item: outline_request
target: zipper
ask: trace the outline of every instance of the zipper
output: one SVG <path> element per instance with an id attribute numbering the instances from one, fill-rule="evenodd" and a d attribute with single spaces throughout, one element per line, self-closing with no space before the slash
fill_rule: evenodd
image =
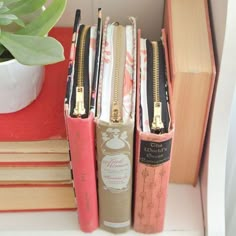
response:
<path id="1" fill-rule="evenodd" d="M 116 21 L 114 31 L 114 36 L 113 40 L 114 44 L 114 52 L 113 50 L 114 56 L 114 60 L 113 81 L 113 93 L 111 105 L 111 122 L 114 123 L 118 123 L 122 122 L 123 94 L 123 81 L 124 79 L 125 61 L 126 46 L 125 41 L 125 27 L 124 27 L 120 25 Z"/>
<path id="2" fill-rule="evenodd" d="M 74 60 L 73 71 L 74 71 L 72 80 L 73 82 L 72 92 L 70 100 L 71 100 L 70 109 L 70 115 L 71 117 L 75 117 L 74 113 L 74 109 L 76 105 L 76 93 L 78 72 L 79 58 L 79 50 L 80 40 L 84 27 L 84 25 L 79 25 L 79 26 L 78 30 L 77 35 L 78 33 L 77 38 L 75 46 L 75 56 Z"/>
<path id="3" fill-rule="evenodd" d="M 162 103 L 160 100 L 160 95 L 159 90 L 160 92 L 159 83 L 159 52 L 158 45 L 156 41 L 154 41 L 153 43 L 152 41 L 153 57 L 153 120 L 151 126 L 151 128 L 152 132 L 160 134 L 161 133 L 162 133 L 164 126 L 162 120 Z"/>
<path id="4" fill-rule="evenodd" d="M 160 134 L 167 133 L 168 131 L 170 118 L 169 114 L 168 105 L 169 100 L 168 95 L 166 68 L 164 50 L 161 40 L 157 42 L 152 42 L 148 40 L 146 41 L 147 53 L 147 100 L 149 119 L 149 123 L 150 129 L 152 133 Z"/>
<path id="5" fill-rule="evenodd" d="M 84 77 L 84 63 L 85 65 L 86 40 L 90 26 L 84 26 L 83 30 L 82 30 L 80 39 L 79 44 L 79 48 L 78 57 L 79 61 L 78 66 L 78 73 L 76 91 L 76 101 L 74 110 L 73 115 L 76 116 L 76 117 L 85 115 L 87 111 L 86 112 L 85 105 L 85 98 Z"/>
<path id="6" fill-rule="evenodd" d="M 71 47 L 70 52 L 70 59 L 68 71 L 68 77 L 67 82 L 65 99 L 65 103 L 69 105 L 69 112 L 70 114 L 71 104 L 71 98 L 73 91 L 73 74 L 75 54 L 77 41 L 79 27 L 80 19 L 80 10 L 76 10 L 75 18 L 74 23 L 72 39 Z"/>

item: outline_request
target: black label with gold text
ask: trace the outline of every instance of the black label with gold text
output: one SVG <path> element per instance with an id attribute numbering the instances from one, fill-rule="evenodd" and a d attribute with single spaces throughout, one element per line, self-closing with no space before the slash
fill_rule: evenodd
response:
<path id="1" fill-rule="evenodd" d="M 163 163 L 169 160 L 170 159 L 171 143 L 172 140 L 171 139 L 166 141 L 161 142 L 141 141 L 140 154 L 140 162 L 144 164 L 154 165 L 158 165 Z"/>

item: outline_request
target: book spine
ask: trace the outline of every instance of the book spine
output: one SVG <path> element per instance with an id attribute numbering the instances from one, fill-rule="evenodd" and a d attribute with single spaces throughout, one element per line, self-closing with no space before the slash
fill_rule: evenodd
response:
<path id="1" fill-rule="evenodd" d="M 91 114 L 88 119 L 84 119 L 67 117 L 68 134 L 69 138 L 71 157 L 75 191 L 78 208 L 80 229 L 85 232 L 91 232 L 98 228 L 98 215 L 97 192 L 96 182 L 95 151 L 95 133 L 94 135 L 95 129 L 93 118 Z"/>
<path id="2" fill-rule="evenodd" d="M 140 80 L 137 81 L 137 96 L 136 119 L 136 136 L 135 151 L 134 198 L 134 230 L 141 233 L 157 233 L 163 231 L 165 214 L 167 194 L 169 180 L 172 150 L 172 146 L 174 134 L 174 120 L 172 100 L 172 91 L 170 81 L 169 64 L 165 33 L 163 29 L 162 36 L 165 53 L 166 69 L 168 85 L 169 101 L 169 108 L 171 120 L 170 125 L 170 130 L 166 133 L 160 135 L 152 133 L 141 132 L 140 125 Z M 140 78 L 140 44 L 141 32 L 139 29 L 138 34 L 137 78 Z"/>
<path id="3" fill-rule="evenodd" d="M 126 125 L 122 124 L 109 124 L 104 122 L 98 121 L 96 135 L 97 133 L 97 151 L 98 175 L 99 210 L 100 227 L 112 233 L 122 233 L 130 229 L 131 223 L 132 177 L 133 155 L 133 134 L 134 124 L 130 122 Z"/>
<path id="4" fill-rule="evenodd" d="M 170 167 L 171 145 L 172 141 L 171 136 L 165 140 L 161 141 L 150 141 L 150 136 L 148 140 L 143 140 L 141 136 L 138 136 L 139 143 L 136 147 L 136 171 L 135 175 L 134 214 L 134 230 L 141 233 L 157 233 L 163 231 L 166 203 L 168 184 L 169 181 Z"/>

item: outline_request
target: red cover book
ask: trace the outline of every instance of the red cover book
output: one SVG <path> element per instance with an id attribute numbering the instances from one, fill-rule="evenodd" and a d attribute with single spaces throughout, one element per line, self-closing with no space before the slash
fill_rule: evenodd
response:
<path id="1" fill-rule="evenodd" d="M 73 173 L 74 185 L 78 207 L 79 218 L 79 222 L 81 230 L 85 232 L 90 232 L 94 230 L 98 227 L 98 213 L 97 194 L 96 181 L 95 158 L 95 127 L 92 113 L 87 119 L 73 118 L 67 116 L 66 119 L 69 140 Z"/>
<path id="2" fill-rule="evenodd" d="M 169 179 L 171 159 L 172 145 L 174 130 L 174 123 L 172 101 L 172 94 L 169 76 L 168 57 L 166 43 L 165 32 L 162 30 L 162 37 L 164 48 L 167 73 L 167 78 L 169 98 L 169 105 L 170 119 L 168 131 L 160 134 L 152 132 L 145 132 L 141 130 L 141 123 L 140 112 L 141 108 L 140 95 L 141 80 L 145 78 L 140 76 L 140 53 L 143 53 L 140 48 L 140 33 L 139 31 L 138 50 L 138 64 L 137 96 L 136 119 L 136 141 L 135 172 L 134 174 L 135 178 L 134 201 L 134 230 L 143 233 L 155 233 L 163 231 L 166 205 L 167 192 Z"/>
<path id="3" fill-rule="evenodd" d="M 69 142 L 72 166 L 74 185 L 78 209 L 79 221 L 80 229 L 85 232 L 91 232 L 98 228 L 98 207 L 97 198 L 95 154 L 95 126 L 93 113 L 91 113 L 86 117 L 72 115 L 70 111 L 71 107 L 70 98 L 74 98 L 73 89 L 70 88 L 76 83 L 77 77 L 75 71 L 80 63 L 79 58 L 76 53 L 77 45 L 77 39 L 81 36 L 79 35 L 80 29 L 80 10 L 77 9 L 75 19 L 72 40 L 67 87 L 65 102 L 65 118 Z"/>

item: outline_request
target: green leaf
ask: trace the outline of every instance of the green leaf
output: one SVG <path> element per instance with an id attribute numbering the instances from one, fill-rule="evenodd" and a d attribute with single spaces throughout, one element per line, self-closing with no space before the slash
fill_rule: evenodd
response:
<path id="1" fill-rule="evenodd" d="M 0 39 L 0 43 L 4 45 L 10 52 L 20 63 L 28 65 L 43 65 L 55 63 L 60 61 L 64 59 L 63 48 L 61 44 L 53 38 L 49 37 L 29 36 L 18 35 L 11 33 L 5 32 L 1 32 Z"/>
<path id="2" fill-rule="evenodd" d="M 54 0 L 38 18 L 34 20 L 30 23 L 24 28 L 18 31 L 17 30 L 17 34 L 34 35 L 43 36 L 47 34 L 50 30 L 56 23 L 59 19 L 64 11 L 66 4 L 67 1 L 65 0 Z"/>
<path id="3" fill-rule="evenodd" d="M 8 8 L 4 6 L 5 7 L 1 7 L 0 10 L 0 14 L 1 14 L 5 13 L 9 11 L 9 8 Z"/>
<path id="4" fill-rule="evenodd" d="M 2 14 L 1 13 L 0 18 L 10 19 L 11 20 L 15 20 L 19 18 L 15 15 L 11 14 Z"/>
<path id="5" fill-rule="evenodd" d="M 4 26 L 2 25 L 8 25 L 12 23 L 13 21 L 10 19 L 1 18 L 1 15 L 0 18 L 0 25 Z"/>
<path id="6" fill-rule="evenodd" d="M 3 0 L 3 1 L 5 5 L 10 5 L 10 4 L 22 1 L 25 1 L 23 0 Z"/>
<path id="7" fill-rule="evenodd" d="M 18 19 L 14 21 L 15 23 L 22 27 L 25 27 L 25 25 L 24 21 L 18 18 Z"/>
<path id="8" fill-rule="evenodd" d="M 25 15 L 34 12 L 39 9 L 45 4 L 46 0 L 24 0 L 24 2 L 18 2 L 9 6 L 10 10 L 9 12 L 19 16 L 21 15 Z"/>
<path id="9" fill-rule="evenodd" d="M 0 14 L 0 25 L 8 25 L 12 23 L 13 21 L 18 19 L 17 16 L 16 16 L 12 14 Z"/>

